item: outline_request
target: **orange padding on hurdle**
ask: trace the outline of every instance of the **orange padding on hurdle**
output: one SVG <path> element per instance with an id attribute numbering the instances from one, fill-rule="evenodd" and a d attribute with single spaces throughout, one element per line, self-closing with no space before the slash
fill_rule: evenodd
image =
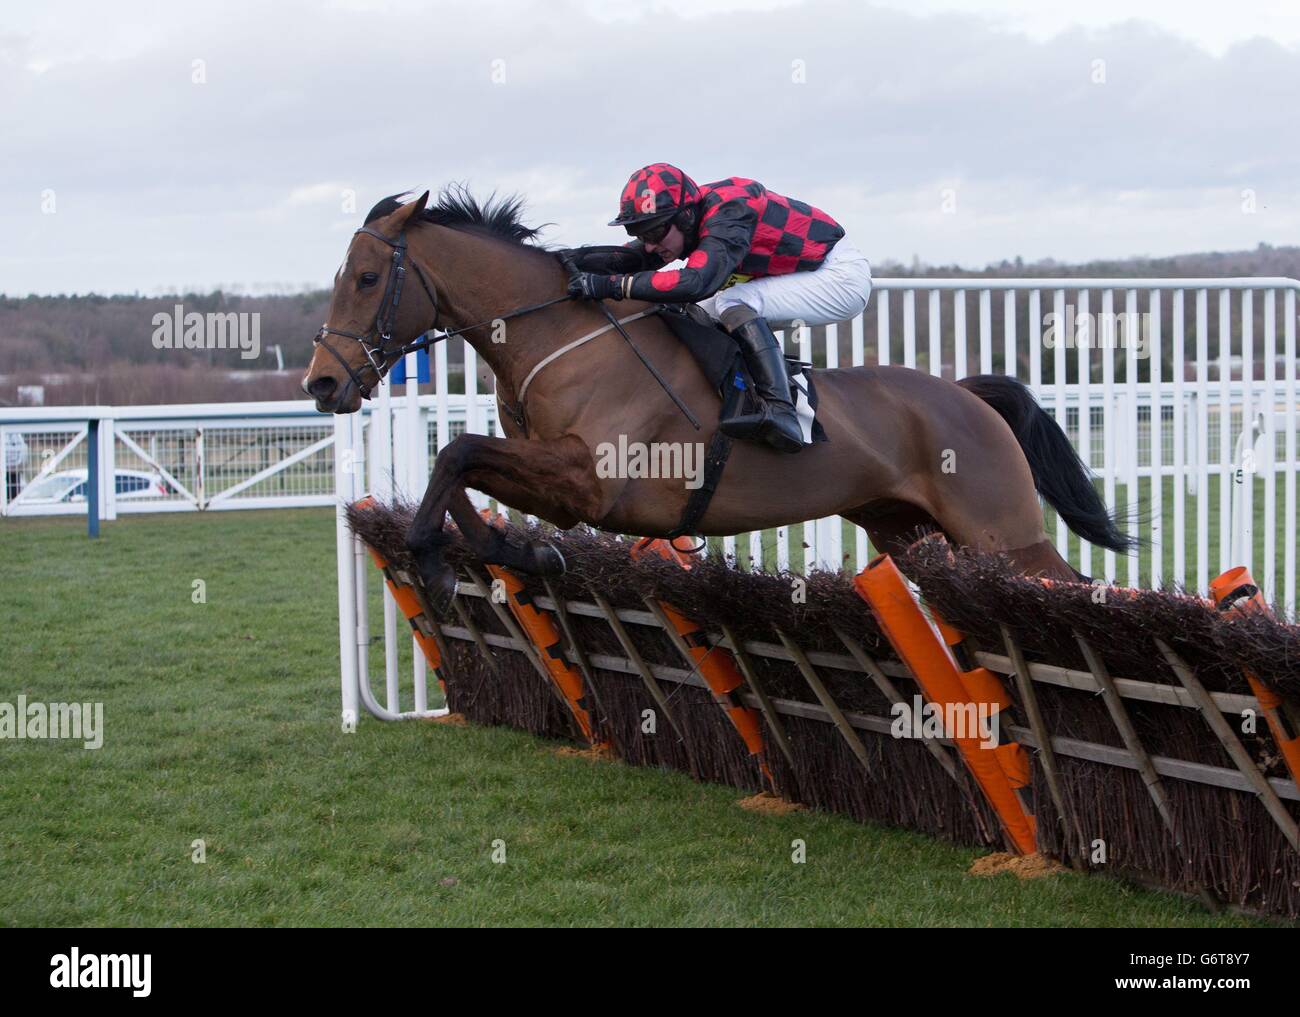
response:
<path id="1" fill-rule="evenodd" d="M 445 684 L 439 671 L 442 665 L 441 655 L 436 642 L 421 631 L 414 620 L 425 613 L 413 589 L 397 585 L 388 573 L 389 562 L 371 546 L 367 545 L 367 549 L 376 565 L 384 575 L 386 585 L 403 615 L 408 621 L 414 638 L 445 692 Z M 366 508 L 375 505 L 374 498 L 367 496 L 356 503 L 356 508 Z"/>
<path id="2" fill-rule="evenodd" d="M 494 580 L 501 582 L 506 592 L 511 612 L 536 651 L 552 682 L 568 706 L 584 738 L 593 746 L 608 744 L 595 741 L 594 725 L 589 713 L 583 704 L 585 690 L 581 673 L 569 663 L 563 652 L 563 641 L 550 616 L 520 597 L 525 588 L 521 580 L 502 566 L 487 564 L 487 570 Z M 483 519 L 496 528 L 503 529 L 507 524 L 506 517 L 483 508 L 479 513 Z"/>
<path id="3" fill-rule="evenodd" d="M 967 702 L 988 704 L 996 708 L 992 716 L 997 717 L 1011 705 L 1011 700 L 1002 682 L 994 673 L 983 667 L 978 666 L 964 671 L 957 669 L 958 676 L 966 692 Z M 1013 789 L 1020 790 L 1028 786 L 1031 778 L 1029 758 L 1020 744 L 1009 741 L 990 750 L 998 762 Z M 965 635 L 943 619 L 932 607 L 930 615 L 945 642 L 955 650 L 965 641 Z M 1002 730 L 999 717 L 998 730 Z"/>
<path id="4" fill-rule="evenodd" d="M 762 731 L 757 711 L 737 704 L 730 695 L 743 685 L 743 678 L 731 653 L 723 648 L 708 646 L 704 628 L 666 602 L 658 601 L 659 605 L 670 622 L 686 644 L 690 658 L 740 735 L 751 755 L 761 756 L 764 750 Z M 631 556 L 634 561 L 646 553 L 655 554 L 688 570 L 693 556 L 663 538 L 644 538 L 632 546 Z M 760 761 L 763 772 L 770 778 L 765 764 Z"/>
<path id="5" fill-rule="evenodd" d="M 527 637 L 534 645 L 542 662 L 567 704 L 585 739 L 594 745 L 594 729 L 590 715 L 582 703 L 585 692 L 581 675 L 568 661 L 562 653 L 563 643 L 561 637 L 550 617 L 519 597 L 524 590 L 524 584 L 519 578 L 501 566 L 488 564 L 487 568 L 494 580 L 501 582 L 507 594 L 511 610 Z"/>
<path id="6" fill-rule="evenodd" d="M 1288 768 L 1293 780 L 1300 785 L 1300 733 L 1292 733 L 1281 711 L 1283 700 L 1275 691 L 1267 686 L 1248 670 L 1243 669 L 1246 678 L 1263 712 Z M 1245 586 L 1255 587 L 1253 595 L 1237 597 L 1225 610 L 1230 613 L 1260 613 L 1271 614 L 1268 604 L 1247 568 L 1237 567 L 1217 576 L 1209 586 L 1215 605 L 1221 605 L 1233 593 Z"/>
<path id="7" fill-rule="evenodd" d="M 881 554 L 854 578 L 855 589 L 870 607 L 882 631 L 921 686 L 928 700 L 942 707 L 957 706 L 976 700 L 973 690 L 986 697 L 984 701 L 995 704 L 1007 701 L 1004 691 L 993 697 L 984 676 L 971 671 L 971 689 L 919 606 L 890 556 Z M 978 735 L 954 733 L 953 740 L 965 763 L 999 817 L 1009 839 L 1022 855 L 1036 851 L 1035 820 L 1023 807 L 1015 791 L 1029 784 L 1028 760 L 1019 744 L 1007 743 L 991 750 L 982 748 Z"/>

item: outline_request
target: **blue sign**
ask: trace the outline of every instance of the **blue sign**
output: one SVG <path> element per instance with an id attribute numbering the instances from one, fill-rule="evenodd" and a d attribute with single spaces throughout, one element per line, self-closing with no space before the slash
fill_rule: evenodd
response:
<path id="1" fill-rule="evenodd" d="M 423 384 L 431 382 L 429 351 L 426 348 L 416 352 L 418 367 L 418 382 Z M 403 384 L 407 381 L 406 366 L 406 358 L 404 357 L 394 364 L 389 373 L 390 382 L 394 385 Z"/>

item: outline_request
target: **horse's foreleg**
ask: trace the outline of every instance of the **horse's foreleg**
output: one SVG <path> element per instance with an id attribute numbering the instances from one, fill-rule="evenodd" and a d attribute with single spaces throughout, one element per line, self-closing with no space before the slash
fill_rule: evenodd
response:
<path id="1" fill-rule="evenodd" d="M 517 509 L 537 515 L 565 529 L 581 520 L 596 521 L 603 512 L 602 494 L 586 444 L 574 436 L 546 442 L 465 434 L 452 441 L 437 457 L 434 470 L 419 509 L 407 535 L 407 545 L 415 555 L 427 591 L 437 611 L 445 608 L 455 591 L 455 576 L 444 560 L 443 549 L 450 540 L 443 529 L 449 508 L 475 554 L 530 572 L 547 572 L 563 566 L 556 551 L 539 542 L 522 548 L 508 544 L 475 513 L 463 490 L 468 485 Z"/>
<path id="2" fill-rule="evenodd" d="M 486 562 L 501 565 L 530 575 L 556 575 L 564 571 L 564 560 L 558 549 L 548 542 L 527 539 L 518 532 L 487 523 L 470 501 L 462 487 L 452 495 L 449 506 L 449 511 L 467 544 L 478 558 Z"/>

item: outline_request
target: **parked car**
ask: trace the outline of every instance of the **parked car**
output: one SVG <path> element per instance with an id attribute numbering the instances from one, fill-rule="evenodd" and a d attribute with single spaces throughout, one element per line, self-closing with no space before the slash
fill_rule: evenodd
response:
<path id="1" fill-rule="evenodd" d="M 53 504 L 83 502 L 86 497 L 87 469 L 72 469 L 53 473 L 30 485 L 23 490 L 23 502 L 30 504 Z M 173 488 L 158 474 L 134 470 L 118 469 L 115 475 L 115 494 L 118 499 L 159 498 L 175 493 Z"/>
<path id="2" fill-rule="evenodd" d="M 21 469 L 27 462 L 29 451 L 26 442 L 21 433 L 9 431 L 4 434 L 3 454 L 6 494 L 7 500 L 12 500 L 21 489 Z"/>
<path id="3" fill-rule="evenodd" d="M 21 433 L 14 431 L 5 432 L 4 449 L 4 465 L 6 470 L 16 470 L 25 465 L 29 452 L 27 444 Z"/>

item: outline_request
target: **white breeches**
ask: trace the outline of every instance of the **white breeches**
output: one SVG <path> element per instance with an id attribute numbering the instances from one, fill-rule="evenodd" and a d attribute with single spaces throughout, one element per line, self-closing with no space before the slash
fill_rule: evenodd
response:
<path id="1" fill-rule="evenodd" d="M 846 238 L 842 238 L 817 269 L 755 279 L 732 285 L 699 304 L 716 318 L 730 307 L 745 305 L 762 317 L 776 330 L 796 322 L 811 326 L 851 320 L 867 307 L 871 286 L 871 271 L 867 258 Z"/>

